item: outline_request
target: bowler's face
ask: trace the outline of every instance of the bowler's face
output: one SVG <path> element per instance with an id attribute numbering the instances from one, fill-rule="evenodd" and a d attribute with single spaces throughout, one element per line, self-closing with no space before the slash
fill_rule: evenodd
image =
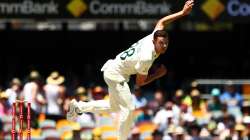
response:
<path id="1" fill-rule="evenodd" d="M 164 37 L 158 37 L 153 41 L 155 46 L 156 50 L 157 53 L 161 54 L 165 53 L 168 47 L 168 39 Z"/>

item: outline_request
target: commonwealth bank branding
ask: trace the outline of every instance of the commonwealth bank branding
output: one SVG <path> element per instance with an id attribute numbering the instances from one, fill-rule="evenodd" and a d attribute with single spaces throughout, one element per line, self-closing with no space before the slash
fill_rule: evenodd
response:
<path id="1" fill-rule="evenodd" d="M 223 13 L 227 15 L 229 16 L 227 17 L 249 17 L 250 15 L 250 1 L 238 0 L 227 0 L 227 1 L 223 3 L 222 0 L 206 0 L 205 2 L 201 4 L 201 8 L 204 13 L 212 20 L 215 20 L 219 18 Z"/>
<path id="2" fill-rule="evenodd" d="M 201 8 L 207 15 L 211 20 L 215 20 L 218 16 L 219 17 L 221 13 L 225 10 L 225 6 L 223 5 L 224 4 L 219 1 L 221 0 L 207 0 L 206 2 L 201 5 Z"/>
<path id="3" fill-rule="evenodd" d="M 94 0 L 88 1 L 88 4 L 82 0 L 72 0 L 69 4 L 67 9 L 71 12 L 70 13 L 76 17 L 78 17 L 83 14 L 84 14 L 85 10 L 88 9 L 88 13 L 92 15 L 112 15 L 110 16 L 118 15 L 122 15 L 120 16 L 127 15 L 135 15 L 139 16 L 144 15 L 160 15 L 167 14 L 171 12 L 170 7 L 171 9 L 171 4 L 166 3 L 166 1 L 161 1 L 157 3 L 152 3 L 140 0 L 130 2 L 126 1 L 121 2 L 113 1 L 108 1 Z"/>
<path id="4" fill-rule="evenodd" d="M 68 11 L 75 17 L 79 17 L 87 10 L 87 6 L 85 2 L 81 0 L 72 0 L 67 6 Z"/>
<path id="5" fill-rule="evenodd" d="M 20 2 L 19 1 L 13 2 L 0 2 L 0 14 L 13 15 L 17 14 L 18 15 L 39 15 L 48 14 L 55 15 L 59 14 L 59 4 L 53 1 L 53 0 L 41 2 L 33 1 L 29 0 L 25 0 Z"/>
<path id="6" fill-rule="evenodd" d="M 0 15 L 1 19 L 60 19 L 112 19 L 121 19 L 119 20 L 128 19 L 136 19 L 140 18 L 147 19 L 157 19 L 166 15 L 168 15 L 182 9 L 183 5 L 186 0 L 179 0 L 181 1 L 173 0 L 128 0 L 124 1 L 114 0 L 0 0 Z M 184 19 L 186 20 L 199 21 L 224 21 L 243 22 L 248 23 L 250 20 L 250 0 L 197 0 L 194 7 L 191 15 Z"/>
<path id="7" fill-rule="evenodd" d="M 238 0 L 230 0 L 227 5 L 228 14 L 231 16 L 250 16 L 250 2 L 249 0 L 247 4 L 247 2 L 243 2 Z"/>

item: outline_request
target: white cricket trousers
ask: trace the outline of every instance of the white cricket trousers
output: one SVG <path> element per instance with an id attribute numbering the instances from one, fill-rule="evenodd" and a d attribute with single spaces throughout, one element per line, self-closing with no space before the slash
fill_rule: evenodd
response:
<path id="1" fill-rule="evenodd" d="M 118 140 L 127 140 L 130 133 L 131 128 L 133 124 L 134 117 L 133 116 L 133 112 L 135 108 L 132 99 L 132 97 L 129 86 L 128 86 L 127 82 L 118 83 L 118 82 L 113 81 L 108 78 L 104 76 L 105 81 L 108 86 L 109 94 L 109 100 L 99 100 L 82 103 L 80 100 L 79 104 L 80 110 L 86 112 L 98 113 L 103 112 L 120 112 L 120 117 L 118 127 Z"/>

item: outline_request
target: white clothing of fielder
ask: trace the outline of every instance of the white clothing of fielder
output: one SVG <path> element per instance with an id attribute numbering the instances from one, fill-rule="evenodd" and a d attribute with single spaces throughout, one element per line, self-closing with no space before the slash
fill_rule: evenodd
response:
<path id="1" fill-rule="evenodd" d="M 133 112 L 135 108 L 133 104 L 132 96 L 129 87 L 127 83 L 129 81 L 130 75 L 136 74 L 138 73 L 143 75 L 147 75 L 150 68 L 154 60 L 158 57 L 155 51 L 153 42 L 152 41 L 154 32 L 140 40 L 125 51 L 117 55 L 115 59 L 107 61 L 101 69 L 104 73 L 104 80 L 108 86 L 109 96 L 109 101 L 105 100 L 100 100 L 85 102 L 80 101 L 78 104 L 79 110 L 81 112 L 100 112 L 104 111 L 109 112 L 120 112 L 120 118 L 118 128 L 119 126 L 118 133 L 118 140 L 127 140 L 128 136 L 129 136 L 131 127 L 133 124 L 134 117 L 133 116 Z"/>

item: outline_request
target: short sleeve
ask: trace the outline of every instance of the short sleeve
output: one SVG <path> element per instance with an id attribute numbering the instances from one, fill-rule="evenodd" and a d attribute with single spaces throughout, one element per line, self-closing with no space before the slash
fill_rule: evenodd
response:
<path id="1" fill-rule="evenodd" d="M 137 73 L 144 75 L 148 75 L 148 72 L 152 64 L 152 62 L 150 61 L 141 61 L 137 62 L 137 64 L 135 66 L 135 70 L 136 68 Z"/>

